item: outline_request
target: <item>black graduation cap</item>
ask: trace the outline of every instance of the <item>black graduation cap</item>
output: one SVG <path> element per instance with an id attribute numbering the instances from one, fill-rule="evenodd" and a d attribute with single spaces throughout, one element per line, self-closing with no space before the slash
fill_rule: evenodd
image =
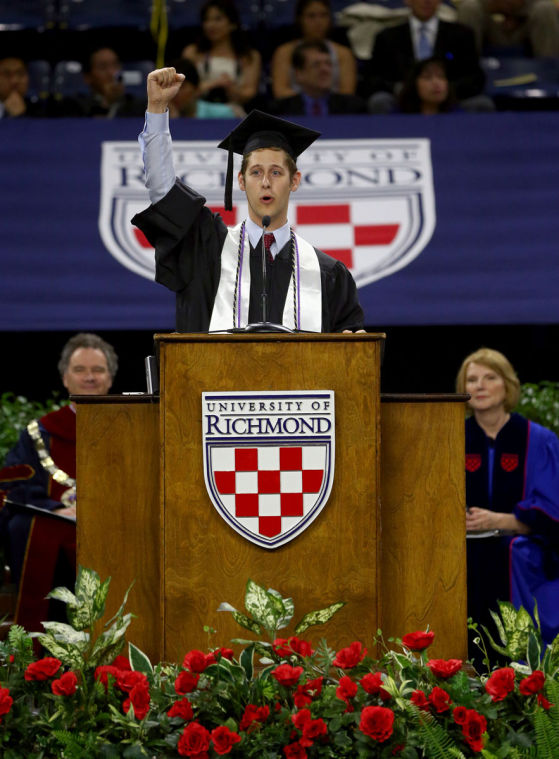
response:
<path id="1" fill-rule="evenodd" d="M 256 149 L 267 148 L 281 148 L 295 160 L 306 149 L 320 136 L 320 132 L 315 131 L 294 123 L 262 112 L 258 110 L 253 110 L 244 119 L 217 147 L 228 150 L 228 160 L 225 190 L 225 210 L 232 210 L 233 157 L 233 153 L 244 155 Z"/>

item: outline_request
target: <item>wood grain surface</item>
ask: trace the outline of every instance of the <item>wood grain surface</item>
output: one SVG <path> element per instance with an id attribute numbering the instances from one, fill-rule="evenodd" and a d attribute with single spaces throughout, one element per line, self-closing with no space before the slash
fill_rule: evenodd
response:
<path id="1" fill-rule="evenodd" d="M 77 408 L 77 553 L 80 565 L 97 570 L 102 578 L 112 577 L 107 606 L 107 620 L 117 611 L 129 585 L 134 581 L 126 609 L 138 616 L 130 625 L 128 638 L 148 654 L 153 661 L 159 661 L 163 653 L 160 645 L 162 636 L 159 580 L 160 576 L 159 451 L 159 405 L 131 403 L 122 395 L 120 403 L 111 402 L 103 405 L 80 403 Z"/>
<path id="2" fill-rule="evenodd" d="M 431 399 L 429 403 L 406 401 L 381 403 L 382 452 L 381 471 L 381 513 L 382 535 L 381 566 L 382 598 L 381 625 L 384 635 L 400 637 L 408 632 L 425 629 L 428 624 L 436 635 L 430 654 L 437 657 L 467 658 L 466 609 L 465 486 L 464 461 L 464 402 Z"/>
<path id="3" fill-rule="evenodd" d="M 223 645 L 232 637 L 250 637 L 228 615 L 215 610 L 225 600 L 243 611 L 244 583 L 249 578 L 294 598 L 297 619 L 310 611 L 343 599 L 348 605 L 324 628 L 309 633 L 315 641 L 326 632 L 330 646 L 348 645 L 353 639 L 370 640 L 378 621 L 378 586 L 379 400 L 379 337 L 366 335 L 360 339 L 321 335 L 321 341 L 270 338 L 245 341 L 243 337 L 227 336 L 217 347 L 214 340 L 175 340 L 161 342 L 161 438 L 164 442 L 162 497 L 164 512 L 164 559 L 165 657 L 180 658 L 188 648 L 206 648 L 209 643 L 202 626 L 209 625 L 218 631 L 214 641 Z M 209 500 L 204 481 L 202 439 L 202 391 L 315 390 L 334 390 L 336 410 L 336 456 L 334 485 L 328 502 L 316 520 L 299 536 L 286 545 L 273 550 L 264 549 L 244 539 L 227 525 Z"/>

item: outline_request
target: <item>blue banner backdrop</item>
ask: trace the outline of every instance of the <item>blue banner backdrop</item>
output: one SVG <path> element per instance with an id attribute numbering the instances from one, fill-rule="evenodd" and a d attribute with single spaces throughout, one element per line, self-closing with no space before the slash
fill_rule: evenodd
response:
<path id="1" fill-rule="evenodd" d="M 559 214 L 557 210 L 559 195 L 559 115 L 554 113 L 499 113 L 485 115 L 455 114 L 438 117 L 332 117 L 327 120 L 300 119 L 323 133 L 323 140 L 341 140 L 346 148 L 356 141 L 390 140 L 392 144 L 425 143 L 431 155 L 434 197 L 431 230 L 404 266 L 359 288 L 367 325 L 554 323 L 559 322 Z M 89 120 L 1 120 L 0 129 L 1 214 L 0 219 L 0 330 L 173 329 L 174 295 L 123 265 L 109 252 L 99 233 L 102 143 L 134 141 L 143 124 L 135 119 L 108 122 Z M 360 215 L 361 245 L 385 243 L 395 235 L 391 217 L 384 220 L 378 190 L 369 173 L 371 191 L 360 185 Z M 298 219 L 313 225 L 319 237 L 321 221 L 345 221 L 348 182 L 340 187 L 321 186 L 311 213 Z M 214 145 L 231 128 L 231 122 L 173 122 L 172 129 L 176 141 L 205 140 Z M 321 218 L 320 203 L 333 207 L 333 219 Z M 329 176 L 336 174 L 335 165 L 337 158 L 334 150 L 329 163 Z M 367 224 L 367 202 L 371 207 L 371 223 Z M 319 244 L 309 228 L 308 240 Z M 360 184 L 355 170 L 352 185 Z"/>

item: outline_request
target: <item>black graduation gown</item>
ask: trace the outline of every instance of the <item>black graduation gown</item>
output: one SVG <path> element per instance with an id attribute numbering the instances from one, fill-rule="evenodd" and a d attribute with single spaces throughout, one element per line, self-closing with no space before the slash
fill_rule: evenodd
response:
<path id="1" fill-rule="evenodd" d="M 140 229 L 155 248 L 156 264 L 156 281 L 176 292 L 176 329 L 182 332 L 204 332 L 208 330 L 221 272 L 221 252 L 228 230 L 219 214 L 212 213 L 205 205 L 206 199 L 177 179 L 175 185 L 163 199 L 134 217 L 131 222 Z M 358 300 L 355 282 L 345 265 L 316 249 L 320 268 L 322 289 L 322 332 L 362 329 L 363 325 L 363 312 Z M 268 270 L 268 320 L 281 324 L 291 274 L 290 247 L 289 243 L 278 254 Z M 260 250 L 251 248 L 251 286 L 249 310 L 249 322 L 259 321 L 261 317 L 261 304 L 262 279 Z"/>

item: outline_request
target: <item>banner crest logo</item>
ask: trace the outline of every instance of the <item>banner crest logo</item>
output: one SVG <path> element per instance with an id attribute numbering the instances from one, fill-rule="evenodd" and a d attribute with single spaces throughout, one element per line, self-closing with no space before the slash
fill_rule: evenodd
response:
<path id="1" fill-rule="evenodd" d="M 406 266 L 422 252 L 432 236 L 436 221 L 434 192 L 429 140 L 424 138 L 396 139 L 322 139 L 313 145 L 299 158 L 298 165 L 302 175 L 301 186 L 291 197 L 289 218 L 296 231 L 312 245 L 347 264 L 359 288 L 391 274 Z M 149 206 L 148 194 L 144 186 L 143 170 L 137 142 L 103 142 L 99 228 L 105 246 L 118 261 L 136 273 L 154 280 L 154 250 L 140 231 L 130 224 L 131 216 Z M 206 197 L 208 207 L 222 215 L 226 224 L 233 225 L 247 216 L 248 208 L 244 194 L 238 189 L 234 190 L 232 212 L 224 212 L 223 195 L 227 155 L 207 141 L 177 141 L 173 143 L 174 164 L 178 177 Z"/>

